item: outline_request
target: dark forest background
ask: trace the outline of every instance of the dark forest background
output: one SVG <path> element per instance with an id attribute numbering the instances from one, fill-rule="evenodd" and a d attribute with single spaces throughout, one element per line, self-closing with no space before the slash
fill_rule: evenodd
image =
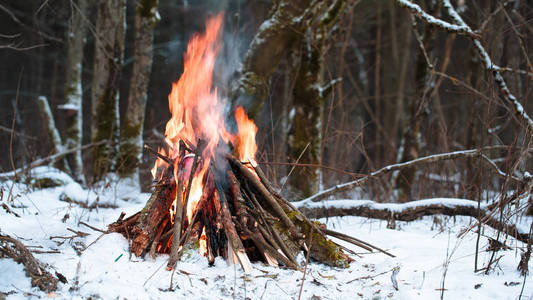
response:
<path id="1" fill-rule="evenodd" d="M 494 193 L 519 187 L 510 177 L 525 178 L 532 165 L 530 147 L 532 131 L 505 95 L 494 70 L 488 69 L 473 44 L 476 40 L 483 46 L 526 114 L 533 114 L 532 91 L 533 67 L 529 50 L 533 45 L 533 6 L 530 1 L 451 1 L 454 8 L 475 33 L 451 32 L 431 25 L 401 3 L 410 1 L 378 0 L 276 1 L 74 0 L 26 1 L 0 0 L 0 19 L 0 171 L 7 172 L 71 147 L 57 147 L 40 103 L 46 99 L 61 138 L 68 141 L 69 118 L 79 110 L 66 106 L 71 86 L 81 86 L 82 124 L 81 145 L 99 141 L 94 132 L 103 119 L 91 109 L 101 99 L 112 108 L 117 98 L 121 125 L 104 134 L 116 143 L 103 156 L 111 162 L 95 164 L 99 156 L 93 149 L 83 150 L 83 170 L 74 171 L 70 160 L 55 163 L 89 185 L 98 180 L 101 170 L 116 172 L 125 178 L 138 171 L 142 188 L 147 190 L 151 183 L 150 171 L 156 157 L 145 151 L 140 161 L 130 158 L 121 159 L 121 150 L 133 153 L 143 150 L 117 146 L 126 139 L 131 123 L 127 113 L 146 116 L 141 122 L 143 142 L 155 148 L 162 145 L 161 135 L 169 118 L 168 97 L 172 83 L 178 79 L 183 67 L 183 54 L 191 34 L 204 30 L 206 19 L 224 10 L 223 48 L 217 69 L 216 82 L 228 102 L 228 111 L 237 104 L 244 105 L 258 126 L 259 161 L 269 177 L 294 200 L 309 196 L 321 189 L 352 180 L 388 165 L 412 160 L 429 155 L 492 146 L 506 146 L 480 151 L 491 163 L 479 157 L 463 157 L 405 169 L 372 179 L 356 196 L 373 198 L 377 201 L 406 201 L 436 196 L 487 199 Z M 134 91 L 132 81 L 138 71 L 134 64 L 144 60 L 136 50 L 142 33 L 153 36 L 152 64 L 147 76 L 134 79 L 146 83 L 146 90 Z M 450 23 L 454 21 L 443 1 L 422 0 L 416 2 L 426 13 Z M 98 40 L 125 24 L 123 36 L 115 33 L 113 45 L 99 62 Z M 115 89 L 117 94 L 102 98 L 94 92 L 94 82 L 104 77 L 115 71 L 107 91 Z M 82 76 L 73 85 L 69 70 L 74 64 L 68 61 L 78 53 Z M 132 101 L 146 97 L 146 104 L 131 113 Z M 105 17 L 111 22 L 113 30 L 99 24 Z M 123 22 L 111 13 L 113 9 L 124 17 Z M 353 190 L 339 197 L 354 197 Z M 80 48 L 73 53 L 76 37 Z M 110 60 L 111 67 L 99 67 Z M 494 165 L 503 172 L 503 176 L 495 171 Z"/>

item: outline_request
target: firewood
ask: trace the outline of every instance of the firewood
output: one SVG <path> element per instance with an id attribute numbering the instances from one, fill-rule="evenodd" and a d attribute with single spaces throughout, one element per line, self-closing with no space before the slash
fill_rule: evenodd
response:
<path id="1" fill-rule="evenodd" d="M 280 249 L 283 254 L 292 262 L 297 265 L 295 252 L 291 251 L 286 245 L 281 238 L 279 233 L 277 229 L 272 226 L 267 219 L 268 213 L 265 211 L 257 200 L 254 194 L 250 192 L 249 197 L 252 203 L 256 209 L 256 213 L 263 221 L 265 225 L 270 232 L 275 242 L 276 243 L 270 243 L 274 246 L 275 244 L 277 245 L 276 249 Z M 249 190 L 248 188 L 244 190 Z M 297 247 L 292 247 L 295 248 Z"/>
<path id="2" fill-rule="evenodd" d="M 251 164 L 261 181 L 265 186 L 270 193 L 277 197 L 281 197 L 280 196 L 275 189 L 270 181 L 266 176 L 258 164 L 254 162 L 249 163 Z"/>
<path id="3" fill-rule="evenodd" d="M 149 252 L 149 256 L 153 259 L 155 259 L 155 254 L 161 238 L 162 234 L 169 219 L 166 217 L 165 217 L 162 224 L 160 225 L 158 230 L 153 241 Z"/>
<path id="4" fill-rule="evenodd" d="M 125 220 L 122 220 L 125 214 L 123 211 L 117 221 L 109 225 L 108 226 L 108 230 L 109 232 L 113 232 L 124 233 L 127 229 L 128 226 L 133 226 L 137 221 L 140 215 L 140 211 L 135 214 L 129 217 Z"/>
<path id="5" fill-rule="evenodd" d="M 183 180 L 179 178 L 179 171 L 183 169 L 183 166 L 185 150 L 182 146 L 181 148 L 179 157 L 183 158 L 179 162 L 178 167 L 178 171 L 175 175 L 177 182 L 176 195 L 176 199 L 173 232 L 173 236 L 169 259 L 167 266 L 167 269 L 173 269 L 175 266 L 178 259 L 178 252 L 179 244 L 181 239 L 182 223 L 183 217 L 182 194 L 182 190 Z M 189 174 L 190 181 L 192 179 L 193 173 Z"/>
<path id="6" fill-rule="evenodd" d="M 157 186 L 146 205 L 141 212 L 135 225 L 132 231 L 134 237 L 132 244 L 132 251 L 137 256 L 143 255 L 151 244 L 157 232 L 158 227 L 162 222 L 167 213 L 170 206 L 175 196 L 175 183 L 173 176 L 167 175 L 171 179 L 168 179 L 163 183 Z"/>
<path id="7" fill-rule="evenodd" d="M 232 166 L 238 170 L 240 174 L 248 180 L 259 192 L 276 214 L 281 220 L 287 228 L 293 237 L 299 242 L 303 242 L 303 236 L 283 210 L 277 201 L 253 173 L 240 162 L 236 159 L 230 155 L 227 155 L 228 160 Z"/>
<path id="8" fill-rule="evenodd" d="M 237 234 L 233 221 L 232 223 L 231 215 L 229 210 L 228 205 L 223 192 L 221 192 L 221 189 L 218 189 L 220 200 L 222 204 L 221 207 L 221 214 L 224 228 L 228 241 L 231 245 L 231 247 L 242 267 L 245 273 L 250 273 L 252 269 L 251 263 L 245 251 L 241 241 Z"/>

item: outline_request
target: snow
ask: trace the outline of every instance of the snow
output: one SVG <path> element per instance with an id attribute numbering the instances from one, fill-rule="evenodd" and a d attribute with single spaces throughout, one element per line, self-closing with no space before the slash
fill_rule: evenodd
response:
<path id="1" fill-rule="evenodd" d="M 35 172 L 49 172 L 62 179 L 63 186 L 32 191 L 22 184 L 15 184 L 13 190 L 14 204 L 6 202 L 11 181 L 0 182 L 0 189 L 5 190 L 1 202 L 10 204 L 20 219 L 0 208 L 0 229 L 2 234 L 8 234 L 20 240 L 27 246 L 41 246 L 40 251 L 58 250 L 60 254 L 50 253 L 34 254 L 37 259 L 47 265 L 47 271 L 62 273 L 69 283 L 60 283 L 57 293 L 48 295 L 31 286 L 22 266 L 9 259 L 0 259 L 0 291 L 9 299 L 18 299 L 55 297 L 59 299 L 174 299 L 178 298 L 207 299 L 297 299 L 302 281 L 302 272 L 275 268 L 256 262 L 253 271 L 246 276 L 239 265 L 229 265 L 218 257 L 214 266 L 209 267 L 207 260 L 192 249 L 185 253 L 173 278 L 173 289 L 169 290 L 172 273 L 165 270 L 168 255 L 158 255 L 156 259 L 129 257 L 128 240 L 119 234 L 101 234 L 78 223 L 82 221 L 104 230 L 107 224 L 114 222 L 122 211 L 130 215 L 143 207 L 149 195 L 119 181 L 90 190 L 85 189 L 59 172 L 49 168 L 41 168 Z M 447 267 L 444 283 L 444 299 L 518 299 L 524 280 L 516 269 L 525 245 L 509 238 L 505 243 L 513 249 L 496 252 L 496 258 L 500 257 L 494 270 L 487 275 L 473 272 L 476 239 L 477 235 L 472 231 L 458 238 L 459 232 L 476 220 L 466 217 L 435 216 L 408 223 L 399 221 L 395 230 L 386 228 L 386 221 L 355 217 L 320 219 L 330 228 L 353 236 L 383 248 L 397 256 L 392 258 L 377 252 L 369 253 L 340 241 L 336 241 L 361 254 L 346 270 L 309 262 L 301 299 L 310 299 L 315 296 L 325 299 L 434 299 L 440 297 L 444 272 Z M 410 205 L 429 205 L 433 203 L 449 203 L 468 205 L 476 203 L 468 200 L 442 198 L 403 204 L 381 204 L 393 209 L 400 209 Z M 488 238 L 496 235 L 491 228 L 484 226 L 480 241 L 479 266 L 486 266 L 492 253 L 487 251 Z M 115 203 L 119 208 L 98 208 L 90 210 L 59 200 L 62 194 L 89 203 Z M 309 202 L 308 205 L 353 205 L 355 201 L 363 205 L 369 201 L 339 200 L 322 202 Z M 524 300 L 533 298 L 533 283 L 528 277 L 523 288 Z M 74 235 L 67 228 L 89 233 L 88 237 L 77 237 L 67 240 L 49 237 Z M 395 278 L 399 290 L 394 289 L 392 276 L 394 269 L 399 270 Z M 306 259 L 300 254 L 298 260 L 303 263 Z"/>
<path id="2" fill-rule="evenodd" d="M 67 103 L 67 104 L 58 105 L 57 108 L 60 109 L 64 110 L 79 111 L 80 109 L 79 105 L 71 103 Z"/>
<path id="3" fill-rule="evenodd" d="M 476 201 L 452 198 L 432 198 L 434 199 L 429 199 L 414 201 L 403 203 L 379 203 L 369 200 L 334 200 L 318 202 L 314 202 L 310 200 L 304 200 L 292 203 L 298 207 L 319 208 L 337 207 L 340 208 L 365 207 L 380 209 L 386 209 L 392 212 L 400 212 L 408 208 L 436 205 L 441 205 L 447 207 L 465 206 L 475 208 L 479 205 Z M 487 204 L 482 204 L 483 208 Z"/>

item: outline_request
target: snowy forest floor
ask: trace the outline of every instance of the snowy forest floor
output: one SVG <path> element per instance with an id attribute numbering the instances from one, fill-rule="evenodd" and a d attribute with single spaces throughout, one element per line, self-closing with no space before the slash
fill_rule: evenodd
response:
<path id="1" fill-rule="evenodd" d="M 59 284 L 58 292 L 47 294 L 32 286 L 21 265 L 8 258 L 0 259 L 0 299 L 52 298 L 65 299 L 172 299 L 183 297 L 191 299 L 297 299 L 302 282 L 302 272 L 271 267 L 255 262 L 253 273 L 245 275 L 239 265 L 228 266 L 224 260 L 217 258 L 214 266 L 209 268 L 207 260 L 192 249 L 185 253 L 173 278 L 173 288 L 169 290 L 171 273 L 165 270 L 168 255 L 158 255 L 156 259 L 129 257 L 128 240 L 117 233 L 103 235 L 85 226 L 80 221 L 105 230 L 107 225 L 115 221 L 123 210 L 128 216 L 142 209 L 149 196 L 124 183 L 112 183 L 98 190 L 86 190 L 67 176 L 46 168 L 39 168 L 33 173 L 42 176 L 53 177 L 62 184 L 56 187 L 30 190 L 28 185 L 6 181 L 0 184 L 0 188 L 3 192 L 1 201 L 6 202 L 10 194 L 15 197 L 12 207 L 19 217 L 0 208 L 0 232 L 21 240 L 29 249 L 53 253 L 34 253 L 37 259 L 47 265 L 48 272 L 62 274 L 69 282 Z M 517 267 L 524 244 L 511 238 L 504 240 L 509 249 L 498 251 L 494 257 L 496 261 L 488 275 L 483 272 L 474 272 L 474 260 L 477 235 L 473 230 L 459 238 L 457 234 L 476 220 L 469 217 L 434 216 L 411 222 L 396 222 L 396 229 L 386 229 L 386 221 L 355 217 L 336 217 L 320 220 L 330 228 L 353 236 L 383 248 L 397 256 L 392 258 L 378 252 L 368 253 L 347 244 L 343 244 L 361 254 L 347 269 L 335 268 L 312 262 L 308 264 L 301 299 L 439 299 L 442 292 L 445 299 L 520 299 L 533 299 L 533 281 L 520 275 Z M 484 226 L 479 244 L 478 266 L 485 267 L 493 252 L 487 251 L 490 237 L 496 237 L 495 231 Z M 77 236 L 66 228 L 90 233 L 83 237 Z M 528 227 L 533 218 L 523 217 L 519 221 Z M 81 207 L 97 203 L 97 207 L 91 209 Z M 305 257 L 301 254 L 298 259 L 304 264 Z M 533 263 L 529 262 L 529 269 L 533 271 Z"/>

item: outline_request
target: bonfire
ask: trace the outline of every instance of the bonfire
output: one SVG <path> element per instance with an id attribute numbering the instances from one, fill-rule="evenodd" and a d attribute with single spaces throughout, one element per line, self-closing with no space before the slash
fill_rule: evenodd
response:
<path id="1" fill-rule="evenodd" d="M 173 84 L 169 99 L 169 106 L 172 116 L 165 127 L 166 146 L 156 151 L 147 146 L 157 157 L 152 173 L 155 182 L 153 192 L 143 210 L 127 218 L 122 214 L 116 222 L 109 225 L 110 231 L 123 233 L 131 242 L 131 252 L 138 256 L 149 254 L 152 258 L 158 253 L 170 253 L 167 269 L 174 269 L 187 245 L 198 245 L 198 251 L 213 265 L 216 256 L 221 256 L 230 263 L 239 263 L 247 273 L 252 269 L 251 261 L 262 261 L 269 265 L 298 269 L 302 267 L 296 256 L 302 251 L 310 258 L 337 267 L 345 267 L 353 260 L 346 254 L 352 251 L 330 240 L 327 236 L 334 236 L 370 251 L 375 247 L 360 240 L 328 229 L 321 223 L 309 220 L 288 201 L 279 194 L 256 163 L 255 158 L 257 147 L 255 140 L 257 128 L 242 107 L 236 107 L 234 114 L 237 130 L 236 134 L 228 131 L 224 122 L 223 103 L 212 84 L 216 57 L 220 46 L 219 38 L 223 16 L 219 15 L 207 21 L 205 33 L 193 36 L 188 45 L 184 60 L 184 71 L 179 80 Z"/>

